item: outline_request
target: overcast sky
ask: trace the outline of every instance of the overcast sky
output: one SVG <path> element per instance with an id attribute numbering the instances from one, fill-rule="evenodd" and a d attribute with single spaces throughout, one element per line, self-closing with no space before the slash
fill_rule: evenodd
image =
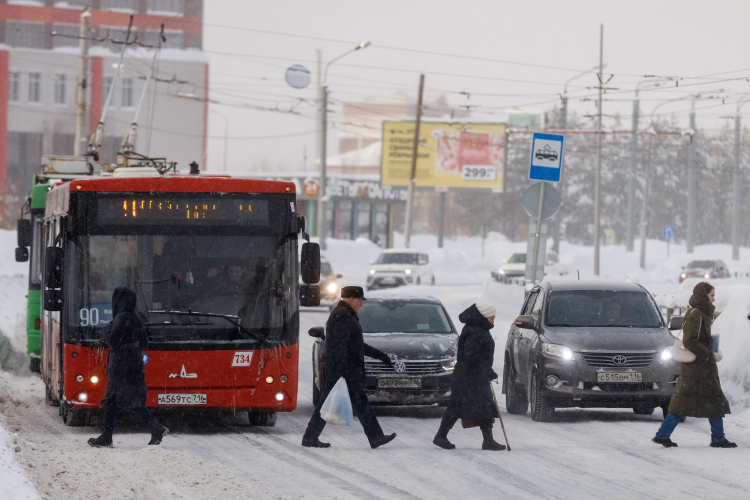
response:
<path id="1" fill-rule="evenodd" d="M 472 120 L 503 122 L 507 108 L 553 109 L 567 80 L 598 65 L 600 24 L 604 25 L 604 61 L 609 90 L 604 99 L 604 114 L 619 113 L 629 125 L 635 85 L 647 75 L 680 77 L 679 87 L 670 82 L 656 89 L 641 88 L 642 129 L 656 106 L 670 99 L 685 98 L 660 106 L 657 115 L 671 115 L 686 127 L 691 93 L 727 98 L 696 101 L 698 127 L 716 129 L 731 123 L 719 117 L 735 114 L 738 96 L 750 90 L 750 28 L 750 2 L 743 0 L 563 0 L 493 1 L 399 0 L 358 1 L 346 0 L 291 0 L 281 1 L 213 0 L 205 2 L 204 49 L 210 61 L 211 111 L 209 121 L 209 170 L 221 170 L 224 157 L 225 121 L 228 125 L 228 171 L 243 171 L 259 168 L 289 170 L 313 169 L 316 152 L 316 75 L 307 89 L 293 89 L 284 82 L 284 70 L 297 62 L 315 73 L 315 49 L 321 49 L 324 64 L 366 40 L 372 43 L 368 48 L 350 54 L 329 66 L 327 80 L 331 95 L 329 157 L 337 153 L 336 122 L 341 116 L 341 101 L 384 99 L 404 90 L 415 95 L 421 71 L 426 75 L 426 91 L 444 93 L 451 104 L 472 106 Z M 583 115 L 596 113 L 595 94 L 596 76 L 591 73 L 568 83 L 569 110 Z M 742 110 L 750 116 L 750 104 Z"/>

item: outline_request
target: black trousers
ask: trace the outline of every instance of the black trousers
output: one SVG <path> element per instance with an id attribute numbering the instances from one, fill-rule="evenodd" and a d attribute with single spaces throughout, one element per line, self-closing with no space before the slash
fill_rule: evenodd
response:
<path id="1" fill-rule="evenodd" d="M 369 441 L 371 442 L 379 437 L 383 436 L 383 432 L 373 411 L 370 405 L 361 381 L 357 379 L 346 380 L 353 411 L 357 416 Z M 321 417 L 320 410 L 326 399 L 336 383 L 338 379 L 333 380 L 327 379 L 323 388 L 319 402 L 316 406 L 303 437 L 306 439 L 315 439 L 319 437 L 327 422 Z"/>
<path id="2" fill-rule="evenodd" d="M 118 413 L 120 409 L 112 402 L 105 407 L 103 419 L 103 428 L 110 432 L 114 430 Z M 122 409 L 132 412 L 137 415 L 145 425 L 148 425 L 154 418 L 151 412 L 146 407 L 137 407 L 135 408 Z"/>
<path id="3" fill-rule="evenodd" d="M 451 399 L 441 420 L 440 432 L 446 434 L 453 427 L 460 417 L 459 412 L 452 400 Z M 493 419 L 478 419 L 480 428 L 492 428 L 493 424 Z"/>

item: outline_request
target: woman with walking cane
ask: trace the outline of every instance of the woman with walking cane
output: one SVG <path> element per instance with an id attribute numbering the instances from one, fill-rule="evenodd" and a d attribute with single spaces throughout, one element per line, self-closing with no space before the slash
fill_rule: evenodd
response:
<path id="1" fill-rule="evenodd" d="M 492 434 L 492 426 L 496 409 L 492 389 L 489 382 L 498 378 L 498 374 L 492 369 L 495 343 L 489 331 L 494 325 L 496 310 L 492 305 L 484 302 L 477 302 L 461 313 L 458 318 L 464 325 L 458 343 L 457 359 L 451 384 L 451 396 L 439 429 L 433 440 L 434 444 L 445 449 L 454 449 L 455 447 L 447 438 L 447 434 L 459 418 L 477 420 L 483 436 L 482 449 L 495 451 L 504 450 L 505 446 L 496 442 Z"/>

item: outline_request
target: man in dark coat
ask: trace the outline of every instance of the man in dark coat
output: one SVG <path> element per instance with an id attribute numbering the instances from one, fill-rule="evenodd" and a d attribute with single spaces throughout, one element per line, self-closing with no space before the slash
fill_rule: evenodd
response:
<path id="1" fill-rule="evenodd" d="M 494 326 L 495 308 L 488 303 L 480 302 L 471 306 L 459 315 L 459 319 L 464 325 L 458 343 L 457 360 L 452 378 L 450 400 L 433 443 L 445 449 L 454 449 L 455 447 L 447 438 L 447 434 L 459 418 L 470 420 L 478 420 L 483 436 L 482 450 L 504 450 L 505 446 L 495 442 L 492 433 L 492 424 L 496 411 L 489 381 L 499 378 L 493 367 L 495 342 L 489 331 Z"/>
<path id="2" fill-rule="evenodd" d="M 328 395 L 338 380 L 343 377 L 346 382 L 353 409 L 358 417 L 372 448 L 376 448 L 394 440 L 396 433 L 385 436 L 368 401 L 364 388 L 365 373 L 364 366 L 364 355 L 380 360 L 388 366 L 394 366 L 386 354 L 364 343 L 362 331 L 357 314 L 365 299 L 362 287 L 348 286 L 341 289 L 341 299 L 332 311 L 326 324 L 325 353 L 325 381 L 319 402 L 310 420 L 302 440 L 302 446 L 308 447 L 327 448 L 331 443 L 320 442 L 319 437 L 327 423 L 321 416 L 320 411 Z"/>
<path id="3" fill-rule="evenodd" d="M 138 415 L 151 432 L 151 439 L 148 445 L 158 445 L 169 431 L 159 423 L 145 406 L 147 394 L 142 350 L 146 348 L 148 343 L 145 329 L 141 321 L 135 313 L 136 303 L 136 294 L 127 287 L 119 286 L 114 289 L 112 300 L 113 320 L 102 330 L 103 342 L 110 349 L 107 358 L 107 384 L 104 399 L 100 402 L 104 409 L 103 432 L 99 437 L 89 439 L 87 444 L 97 447 L 112 447 L 112 435 L 119 409 L 126 409 Z"/>
<path id="4" fill-rule="evenodd" d="M 715 288 L 706 282 L 696 284 L 689 302 L 690 308 L 687 313 L 683 325 L 683 346 L 697 356 L 692 363 L 681 363 L 678 380 L 668 408 L 668 413 L 656 435 L 652 441 L 667 447 L 677 447 L 670 437 L 682 417 L 708 418 L 711 429 L 711 447 L 724 448 L 733 448 L 738 446 L 725 438 L 723 426 L 723 416 L 730 413 L 730 408 L 721 388 L 717 364 L 720 355 L 711 351 L 711 325 L 713 321 L 715 308 L 713 304 L 715 297 Z"/>

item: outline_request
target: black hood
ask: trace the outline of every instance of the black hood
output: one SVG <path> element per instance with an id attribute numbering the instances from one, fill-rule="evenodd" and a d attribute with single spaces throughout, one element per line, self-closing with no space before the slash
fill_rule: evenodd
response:
<path id="1" fill-rule="evenodd" d="M 117 286 L 113 292 L 112 301 L 113 317 L 116 317 L 120 313 L 127 312 L 132 313 L 135 311 L 137 300 L 135 292 L 124 286 Z"/>
<path id="2" fill-rule="evenodd" d="M 476 325 L 488 330 L 493 328 L 494 326 L 488 319 L 481 314 L 476 306 L 476 304 L 472 304 L 471 306 L 462 312 L 459 316 L 459 320 L 463 323 L 469 325 Z"/>

